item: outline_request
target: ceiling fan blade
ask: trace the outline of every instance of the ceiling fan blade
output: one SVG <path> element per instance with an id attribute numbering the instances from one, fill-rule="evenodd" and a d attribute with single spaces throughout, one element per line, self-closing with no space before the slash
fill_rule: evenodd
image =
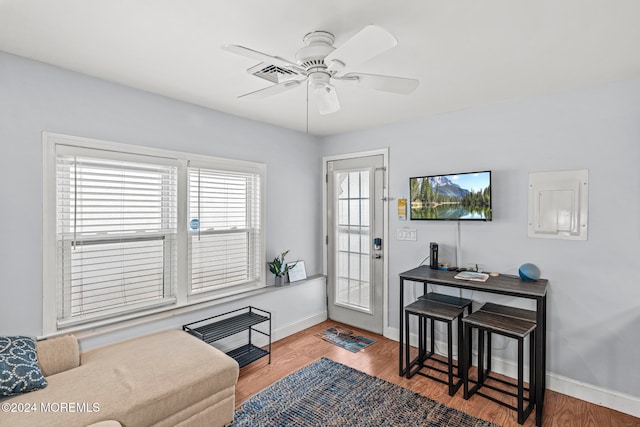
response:
<path id="1" fill-rule="evenodd" d="M 325 63 L 328 67 L 329 71 L 335 72 L 339 75 L 343 69 L 356 66 L 380 54 L 393 47 L 397 44 L 396 38 L 386 30 L 380 27 L 372 25 L 368 25 L 361 30 L 325 58 Z"/>
<path id="2" fill-rule="evenodd" d="M 357 86 L 375 90 L 403 94 L 408 94 L 414 91 L 419 86 L 419 80 L 408 78 L 360 73 L 348 73 L 340 78 L 340 81 L 352 82 L 356 84 Z"/>
<path id="3" fill-rule="evenodd" d="M 302 81 L 296 80 L 290 80 L 258 90 L 242 95 L 238 96 L 238 98 L 251 99 L 260 99 L 275 95 L 286 91 L 299 86 Z"/>
<path id="4" fill-rule="evenodd" d="M 315 92 L 319 111 L 323 115 L 330 114 L 336 112 L 340 110 L 340 104 L 339 99 L 335 87 L 331 85 L 327 85 L 327 86 Z"/>
<path id="5" fill-rule="evenodd" d="M 269 64 L 294 70 L 305 75 L 306 71 L 293 62 L 277 57 L 273 56 L 239 45 L 223 45 L 222 49 L 226 50 L 233 53 Z"/>

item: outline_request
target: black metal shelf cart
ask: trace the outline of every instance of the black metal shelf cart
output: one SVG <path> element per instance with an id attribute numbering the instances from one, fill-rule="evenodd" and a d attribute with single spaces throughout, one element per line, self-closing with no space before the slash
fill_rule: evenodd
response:
<path id="1" fill-rule="evenodd" d="M 195 322 L 183 325 L 183 330 L 211 345 L 215 342 L 246 331 L 248 332 L 248 343 L 227 352 L 227 354 L 235 359 L 241 368 L 265 356 L 269 355 L 269 365 L 271 362 L 271 313 L 251 306 L 239 309 L 235 310 Z M 252 335 L 253 331 L 268 337 L 268 349 L 258 347 L 253 344 Z M 268 321 L 268 331 L 263 331 L 254 327 Z"/>

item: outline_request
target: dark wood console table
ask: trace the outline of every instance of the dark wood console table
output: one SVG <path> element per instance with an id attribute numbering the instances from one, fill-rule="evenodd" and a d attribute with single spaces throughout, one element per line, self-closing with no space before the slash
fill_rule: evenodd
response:
<path id="1" fill-rule="evenodd" d="M 522 281 L 519 277 L 502 275 L 495 277 L 491 277 L 485 282 L 479 282 L 455 279 L 456 271 L 433 270 L 426 266 L 421 266 L 400 274 L 399 333 L 399 376 L 404 375 L 406 371 L 403 354 L 404 350 L 404 281 L 421 282 L 424 286 L 424 293 L 426 293 L 428 283 L 450 287 L 511 296 L 536 300 L 537 330 L 535 342 L 536 360 L 535 372 L 537 385 L 535 398 L 536 414 L 536 425 L 541 427 L 545 391 L 546 386 L 546 299 L 548 284 L 547 279 L 540 279 L 534 282 Z"/>

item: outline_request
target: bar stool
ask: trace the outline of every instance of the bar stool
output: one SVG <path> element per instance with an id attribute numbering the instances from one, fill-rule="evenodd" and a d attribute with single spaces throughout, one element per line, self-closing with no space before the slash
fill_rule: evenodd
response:
<path id="1" fill-rule="evenodd" d="M 532 410 L 535 393 L 535 336 L 536 330 L 535 313 L 528 310 L 488 303 L 479 310 L 462 319 L 465 334 L 464 345 L 464 352 L 465 358 L 462 372 L 464 388 L 464 400 L 468 399 L 475 393 L 518 412 L 518 424 L 523 424 Z M 491 334 L 497 334 L 511 338 L 516 339 L 518 343 L 518 371 L 516 383 L 505 381 L 490 375 L 491 357 Z M 470 390 L 468 371 L 472 361 L 468 356 L 472 343 L 472 329 L 478 329 L 478 371 L 476 384 Z M 529 335 L 529 382 L 528 395 L 524 397 L 524 340 Z M 501 401 L 481 391 L 483 386 L 517 398 L 517 407 Z M 517 388 L 517 394 L 509 390 L 486 383 L 488 379 L 496 380 L 508 386 Z M 487 369 L 484 368 L 484 335 L 486 331 L 488 338 L 488 354 Z M 525 399 L 527 403 L 526 409 L 524 405 Z"/>
<path id="2" fill-rule="evenodd" d="M 405 307 L 405 340 L 406 349 L 405 353 L 406 359 L 406 378 L 410 379 L 413 375 L 418 374 L 448 385 L 448 393 L 452 396 L 462 384 L 462 380 L 454 381 L 453 362 L 453 340 L 452 325 L 454 320 L 458 320 L 458 348 L 462 348 L 462 319 L 463 309 L 451 305 L 425 299 L 419 299 L 413 303 Z M 425 364 L 429 358 L 438 363 L 445 363 L 433 357 L 434 328 L 433 321 L 440 321 L 447 323 L 447 371 L 443 370 L 437 367 Z M 412 362 L 410 359 L 410 344 L 409 340 L 410 332 L 409 322 L 411 314 L 417 316 L 419 329 L 418 334 L 418 355 Z M 431 320 L 431 340 L 432 344 L 430 353 L 426 351 L 427 331 L 427 320 Z M 433 370 L 447 374 L 449 380 L 445 381 L 426 372 L 422 372 L 423 368 L 427 370 Z M 458 363 L 458 378 L 460 378 L 460 369 L 461 363 Z"/>
<path id="3" fill-rule="evenodd" d="M 430 292 L 417 298 L 420 299 L 424 299 L 451 305 L 461 309 L 466 310 L 467 315 L 471 313 L 472 309 L 472 300 L 464 298 L 447 295 L 434 292 Z M 458 363 L 462 363 L 462 345 L 458 345 Z M 430 332 L 432 337 L 435 337 L 434 324 L 435 323 L 431 322 L 431 328 Z M 432 339 L 430 349 L 431 353 L 434 353 L 434 341 Z M 459 334 L 462 335 L 462 328 L 459 329 Z M 471 359 L 471 348 L 468 355 Z"/>
<path id="4" fill-rule="evenodd" d="M 487 302 L 478 310 L 498 314 L 509 316 L 525 320 L 536 324 L 536 312 L 534 311 Z M 487 331 L 486 336 L 487 339 L 486 344 L 487 352 L 486 375 L 491 371 L 491 332 Z M 493 377 L 491 378 L 503 383 L 503 380 Z M 530 342 L 534 343 L 535 339 Z"/>

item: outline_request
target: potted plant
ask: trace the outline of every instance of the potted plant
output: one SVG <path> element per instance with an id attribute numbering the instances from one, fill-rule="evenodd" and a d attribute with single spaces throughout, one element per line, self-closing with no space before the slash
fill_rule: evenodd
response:
<path id="1" fill-rule="evenodd" d="M 289 251 L 289 250 L 283 252 L 278 256 L 275 257 L 273 261 L 267 263 L 268 266 L 271 273 L 275 274 L 275 282 L 274 280 L 276 286 L 282 286 L 284 283 L 284 278 L 288 271 L 292 269 L 297 263 L 293 263 L 285 264 L 285 258 Z"/>

